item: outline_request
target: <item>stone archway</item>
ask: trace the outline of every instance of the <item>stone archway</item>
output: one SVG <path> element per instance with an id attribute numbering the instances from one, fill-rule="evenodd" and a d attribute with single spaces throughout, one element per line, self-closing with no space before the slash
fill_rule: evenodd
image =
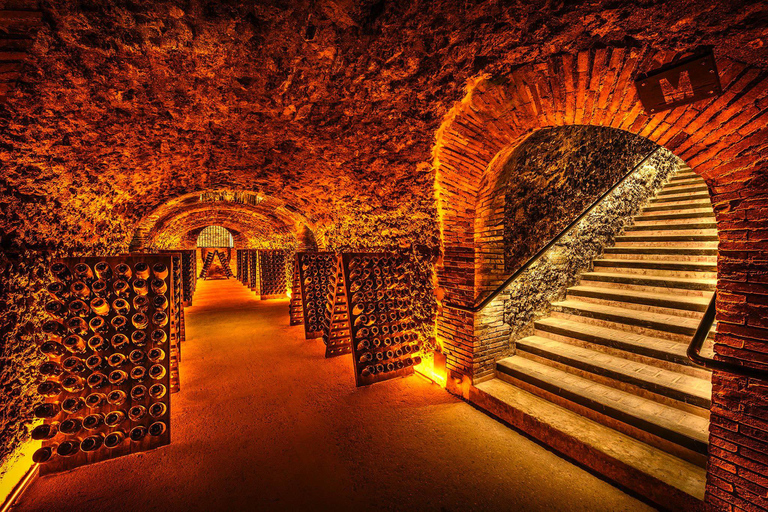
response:
<path id="1" fill-rule="evenodd" d="M 502 166 L 494 165 L 537 129 L 577 124 L 618 128 L 646 138 L 672 151 L 706 180 L 715 212 L 720 241 L 718 255 L 717 354 L 748 364 L 768 364 L 768 305 L 768 260 L 762 255 L 768 247 L 768 128 L 768 78 L 757 69 L 720 55 L 717 59 L 723 95 L 648 117 L 636 96 L 633 79 L 639 73 L 673 60 L 676 54 L 649 48 L 610 47 L 556 56 L 545 62 L 526 64 L 499 78 L 481 77 L 470 84 L 465 98 L 450 111 L 438 134 L 434 152 L 437 194 L 445 256 L 437 273 L 447 301 L 470 306 L 504 279 L 489 269 L 504 247 L 498 218 L 499 206 L 498 187 Z M 712 422 L 707 493 L 707 501 L 739 504 L 739 493 L 752 493 L 740 478 L 726 478 L 722 471 L 730 464 L 743 465 L 736 453 L 766 446 L 767 417 L 757 409 L 766 397 L 765 384 L 716 371 L 713 376 Z M 475 380 L 483 358 L 476 335 L 482 320 L 474 313 L 441 306 L 438 317 L 438 335 L 447 354 L 447 365 L 454 377 Z M 768 460 L 758 457 L 750 462 L 753 471 L 768 473 Z"/>

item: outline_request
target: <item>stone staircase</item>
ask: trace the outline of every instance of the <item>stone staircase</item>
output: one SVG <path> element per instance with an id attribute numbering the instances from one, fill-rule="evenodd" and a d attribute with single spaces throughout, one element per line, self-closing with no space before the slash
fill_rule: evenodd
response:
<path id="1" fill-rule="evenodd" d="M 707 454 L 711 385 L 709 372 L 692 365 L 685 352 L 716 287 L 717 230 L 705 182 L 684 165 L 594 264 L 593 271 L 582 274 L 578 284 L 568 289 L 566 300 L 551 304 L 551 316 L 535 321 L 535 334 L 517 341 L 515 355 L 497 362 L 496 379 L 475 385 L 472 399 L 498 416 L 620 484 L 639 492 L 658 504 L 673 509 L 697 509 L 703 496 Z M 711 341 L 704 346 L 711 353 Z"/>

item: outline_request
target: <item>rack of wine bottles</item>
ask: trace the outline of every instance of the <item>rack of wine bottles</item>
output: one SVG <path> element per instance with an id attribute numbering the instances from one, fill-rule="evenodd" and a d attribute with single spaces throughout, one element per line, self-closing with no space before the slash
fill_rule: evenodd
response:
<path id="1" fill-rule="evenodd" d="M 203 264 L 199 277 L 202 279 L 206 279 L 210 268 L 214 260 L 215 255 L 215 251 L 209 251 L 206 255 Z"/>
<path id="2" fill-rule="evenodd" d="M 259 259 L 257 250 L 248 250 L 248 269 L 249 267 L 248 276 L 248 285 L 250 289 L 260 295 L 260 275 L 258 267 Z"/>
<path id="3" fill-rule="evenodd" d="M 45 310 L 49 318 L 40 326 L 45 338 L 38 349 L 49 358 L 37 369 L 41 379 L 37 389 L 44 401 L 34 408 L 34 416 L 44 421 L 32 431 L 32 438 L 43 442 L 33 456 L 34 461 L 41 464 L 40 474 L 49 474 L 124 455 L 147 450 L 170 443 L 170 375 L 171 319 L 175 316 L 173 259 L 169 254 L 150 254 L 99 258 L 93 257 L 60 259 L 51 264 L 52 282 L 47 286 L 48 300 Z"/>
<path id="4" fill-rule="evenodd" d="M 306 339 L 321 338 L 328 328 L 328 318 L 326 314 L 326 305 L 328 301 L 329 285 L 335 282 L 338 269 L 338 259 L 335 253 L 329 252 L 298 252 L 297 256 L 303 313 L 305 332 Z"/>
<path id="5" fill-rule="evenodd" d="M 302 293 L 299 265 L 299 257 L 300 253 L 297 253 L 293 259 L 293 265 L 291 293 L 291 298 L 289 304 L 289 312 L 290 326 L 303 324 L 304 319 Z"/>
<path id="6" fill-rule="evenodd" d="M 406 256 L 394 253 L 351 253 L 342 255 L 343 279 L 348 298 L 348 325 L 351 332 L 351 341 L 357 387 L 400 376 L 411 374 L 414 366 L 421 362 L 421 347 L 417 330 L 417 324 L 412 314 L 407 268 L 409 262 Z"/>
<path id="7" fill-rule="evenodd" d="M 234 277 L 229 263 L 229 258 L 221 251 L 216 251 L 218 258 L 223 270 L 225 275 L 228 279 Z"/>
<path id="8" fill-rule="evenodd" d="M 171 257 L 172 261 L 171 271 L 173 276 L 171 291 L 171 300 L 173 313 L 170 317 L 171 328 L 170 333 L 170 390 L 172 394 L 180 391 L 179 368 L 181 356 L 181 343 L 184 339 L 185 332 L 184 321 L 182 264 L 181 253 L 173 251 L 159 251 Z M 133 256 L 141 256 L 143 255 L 134 253 Z"/>
<path id="9" fill-rule="evenodd" d="M 236 277 L 238 281 L 242 282 L 242 261 L 243 251 L 238 249 L 236 251 Z"/>
<path id="10" fill-rule="evenodd" d="M 184 307 L 188 307 L 192 305 L 193 296 L 196 288 L 197 275 L 196 268 L 197 262 L 196 255 L 194 250 L 181 250 L 182 260 L 183 294 Z"/>
<path id="11" fill-rule="evenodd" d="M 239 277 L 240 282 L 247 286 L 250 281 L 249 277 L 250 269 L 250 255 L 250 250 L 238 250 L 238 255 L 239 259 L 238 263 Z"/>
<path id="12" fill-rule="evenodd" d="M 323 340 L 326 346 L 325 358 L 329 358 L 351 353 L 352 351 L 348 296 L 345 288 L 341 254 L 335 256 L 334 268 L 327 286 L 326 299 L 326 329 L 323 335 Z"/>
<path id="13" fill-rule="evenodd" d="M 286 273 L 286 255 L 285 251 L 279 250 L 258 250 L 258 264 L 260 279 L 259 293 L 262 299 L 279 298 L 285 297 L 287 292 Z"/>

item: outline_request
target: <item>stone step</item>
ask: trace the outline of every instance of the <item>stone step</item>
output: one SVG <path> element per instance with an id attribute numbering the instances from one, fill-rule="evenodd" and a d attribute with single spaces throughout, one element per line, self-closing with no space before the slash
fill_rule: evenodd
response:
<path id="1" fill-rule="evenodd" d="M 679 261 L 649 260 L 615 259 L 600 258 L 593 261 L 595 269 L 602 267 L 619 268 L 664 270 L 686 272 L 698 272 L 717 273 L 717 262 L 701 262 Z"/>
<path id="2" fill-rule="evenodd" d="M 675 315 L 655 313 L 568 299 L 564 301 L 552 303 L 553 316 L 560 317 L 564 316 L 568 319 L 574 320 L 584 318 L 587 323 L 668 339 L 688 342 L 696 331 L 700 322 L 699 318 L 688 318 Z"/>
<path id="3" fill-rule="evenodd" d="M 662 308 L 695 312 L 704 312 L 707 308 L 710 301 L 708 297 L 689 296 L 671 293 L 667 294 L 646 292 L 600 287 L 579 285 L 568 288 L 568 296 L 593 298 L 608 301 L 647 305 Z"/>
<path id="4" fill-rule="evenodd" d="M 702 192 L 682 193 L 666 195 L 662 196 L 658 195 L 649 201 L 653 204 L 672 203 L 676 202 L 705 200 L 709 201 L 710 199 L 708 192 L 704 191 Z"/>
<path id="5" fill-rule="evenodd" d="M 691 185 L 706 184 L 705 180 L 699 176 L 694 174 L 695 175 L 689 175 L 675 176 L 670 179 L 667 186 Z"/>
<path id="6" fill-rule="evenodd" d="M 649 204 L 642 208 L 642 212 L 653 212 L 675 210 L 694 210 L 698 209 L 705 210 L 712 210 L 712 205 L 709 198 L 701 200 L 689 200 L 664 202 L 657 204 Z"/>
<path id="7" fill-rule="evenodd" d="M 640 441 L 497 378 L 478 384 L 467 391 L 464 397 L 484 410 L 537 439 L 557 451 L 613 481 L 639 494 L 647 497 L 659 506 L 672 510 L 690 511 L 703 509 L 703 503 L 706 474 L 704 469 Z"/>
<path id="8" fill-rule="evenodd" d="M 693 184 L 667 184 L 662 190 L 658 192 L 657 196 L 664 196 L 680 194 L 698 193 L 704 191 L 708 192 L 708 188 L 706 184 L 701 184 L 695 183 Z"/>
<path id="9" fill-rule="evenodd" d="M 717 230 L 717 226 L 714 220 L 709 221 L 701 220 L 694 222 L 682 220 L 668 220 L 649 222 L 640 221 L 626 227 L 624 232 L 629 232 L 652 231 L 656 232 L 677 231 L 702 230 Z"/>
<path id="10" fill-rule="evenodd" d="M 716 286 L 716 279 L 681 278 L 660 277 L 648 275 L 625 273 L 593 272 L 588 272 L 581 274 L 582 281 L 612 282 L 623 284 L 631 284 L 664 289 L 676 294 L 678 290 L 686 290 L 714 291 Z"/>
<path id="11" fill-rule="evenodd" d="M 587 324 L 574 320 L 570 320 L 563 318 L 549 317 L 534 321 L 534 335 L 547 338 L 582 347 L 603 352 L 618 357 L 708 380 L 712 377 L 710 372 L 697 366 L 688 359 L 686 349 L 689 344 L 625 331 Z"/>
<path id="12" fill-rule="evenodd" d="M 717 242 L 719 239 L 716 232 L 712 233 L 708 232 L 705 234 L 688 234 L 681 232 L 682 233 L 664 234 L 635 233 L 617 236 L 615 239 L 616 243 L 633 242 L 644 242 L 648 243 L 667 242 Z"/>
<path id="13" fill-rule="evenodd" d="M 637 222 L 646 222 L 667 221 L 672 220 L 676 221 L 685 219 L 702 220 L 715 220 L 715 213 L 711 210 L 707 210 L 705 211 L 687 211 L 676 213 L 663 213 L 651 212 L 647 214 L 635 216 L 634 219 Z"/>
<path id="14" fill-rule="evenodd" d="M 587 379 L 520 356 L 513 356 L 500 360 L 497 364 L 497 374 L 507 375 L 582 406 L 668 441 L 679 445 L 695 453 L 706 454 L 708 445 L 708 422 L 705 418 L 608 386 Z M 567 359 L 579 358 L 575 353 L 569 353 L 567 349 L 576 347 L 560 344 L 564 350 L 563 357 Z M 556 350 L 555 345 L 539 347 L 545 352 L 549 348 Z M 531 350 L 537 344 L 531 343 Z M 568 406 L 565 402 L 558 404 Z M 535 389 L 527 388 L 535 393 Z"/>
<path id="15" fill-rule="evenodd" d="M 604 254 L 613 257 L 620 255 L 623 257 L 646 257 L 650 258 L 659 257 L 672 258 L 679 257 L 681 261 L 688 261 L 691 257 L 706 258 L 716 262 L 717 252 L 717 247 L 685 247 L 683 246 L 649 247 L 633 245 L 617 245 L 605 248 Z"/>

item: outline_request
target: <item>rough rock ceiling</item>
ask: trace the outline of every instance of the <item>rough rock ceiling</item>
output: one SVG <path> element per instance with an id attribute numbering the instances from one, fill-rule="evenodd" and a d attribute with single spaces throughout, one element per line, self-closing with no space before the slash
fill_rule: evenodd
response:
<path id="1" fill-rule="evenodd" d="M 248 2 L 63 0 L 41 2 L 45 22 L 30 51 L 30 63 L 22 82 L 0 109 L 0 210 L 0 232 L 5 246 L 93 246 L 125 249 L 139 220 L 167 201 L 187 193 L 213 189 L 249 190 L 274 196 L 323 224 L 363 225 L 372 234 L 376 223 L 413 216 L 414 221 L 397 223 L 398 235 L 434 243 L 436 230 L 432 183 L 431 153 L 435 134 L 445 114 L 462 95 L 468 79 L 479 74 L 499 75 L 520 64 L 554 54 L 618 41 L 631 45 L 649 45 L 681 51 L 708 43 L 721 53 L 765 68 L 768 63 L 767 4 L 747 1 L 663 1 L 520 2 L 297 0 Z"/>

